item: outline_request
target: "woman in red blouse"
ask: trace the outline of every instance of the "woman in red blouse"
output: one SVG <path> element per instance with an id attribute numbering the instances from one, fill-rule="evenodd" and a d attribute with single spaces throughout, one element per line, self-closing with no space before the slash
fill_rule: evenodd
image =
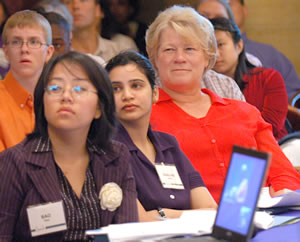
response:
<path id="1" fill-rule="evenodd" d="M 180 6 L 173 6 L 160 13 L 148 29 L 146 36 L 147 52 L 161 82 L 161 88 L 159 92 L 159 99 L 153 106 L 150 121 L 153 129 L 174 135 L 179 142 L 181 148 L 188 157 L 196 169 L 200 172 L 205 184 L 214 198 L 218 202 L 220 197 L 228 167 L 233 144 L 272 153 L 272 159 L 265 185 L 269 187 L 270 195 L 274 196 L 283 194 L 286 188 L 293 190 L 300 189 L 300 175 L 284 155 L 281 150 L 272 133 L 272 126 L 263 120 L 260 112 L 253 106 L 248 103 L 231 99 L 221 98 L 211 91 L 200 86 L 204 74 L 214 66 L 216 60 L 217 46 L 213 27 L 209 21 L 200 15 L 193 8 Z"/>
<path id="2" fill-rule="evenodd" d="M 235 23 L 225 18 L 217 18 L 210 20 L 214 26 L 218 47 L 218 58 L 213 69 L 218 72 L 229 76 L 235 80 L 243 93 L 247 102 L 259 109 L 264 120 L 272 125 L 274 137 L 278 140 L 287 134 L 284 124 L 286 119 L 288 108 L 288 98 L 283 78 L 279 72 L 272 68 L 256 67 L 249 62 L 246 56 L 240 31 Z"/>

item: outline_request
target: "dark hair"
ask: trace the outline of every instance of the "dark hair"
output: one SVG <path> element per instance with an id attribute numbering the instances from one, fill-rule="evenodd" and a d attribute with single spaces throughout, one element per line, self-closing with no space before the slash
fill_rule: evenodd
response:
<path id="1" fill-rule="evenodd" d="M 67 20 L 62 16 L 59 14 L 55 12 L 47 12 L 42 14 L 48 21 L 50 24 L 57 25 L 63 28 L 68 35 L 71 31 L 71 27 Z"/>
<path id="2" fill-rule="evenodd" d="M 115 34 L 120 33 L 126 35 L 128 35 L 128 29 L 124 30 L 123 24 L 127 26 L 126 23 L 120 23 L 117 20 L 113 15 L 110 10 L 110 5 L 109 0 L 100 0 L 100 4 L 102 12 L 104 13 L 104 17 L 101 22 L 101 36 L 108 39 L 112 39 L 112 38 Z M 129 17 L 128 15 L 128 21 L 130 20 L 134 20 L 139 11 L 139 5 L 137 0 L 128 0 L 128 5 L 132 7 L 133 11 Z"/>
<path id="3" fill-rule="evenodd" d="M 127 65 L 128 64 L 132 64 L 136 65 L 139 70 L 146 76 L 149 82 L 152 89 L 154 89 L 155 83 L 155 72 L 149 60 L 144 56 L 134 51 L 125 51 L 120 53 L 111 59 L 110 59 L 105 68 L 109 72 L 111 72 L 115 67 Z"/>
<path id="4" fill-rule="evenodd" d="M 34 92 L 35 127 L 33 132 L 29 135 L 29 139 L 41 136 L 46 138 L 48 137 L 47 122 L 44 112 L 44 103 L 43 98 L 46 87 L 49 81 L 49 78 L 57 64 L 62 63 L 70 63 L 78 65 L 84 69 L 89 79 L 97 91 L 99 100 L 99 105 L 101 112 L 101 117 L 92 121 L 88 135 L 88 139 L 101 149 L 110 149 L 110 138 L 114 129 L 115 115 L 115 107 L 113 89 L 108 75 L 104 68 L 102 67 L 90 57 L 84 54 L 75 51 L 71 51 L 64 54 L 54 57 L 45 65 Z"/>
<path id="5" fill-rule="evenodd" d="M 233 41 L 235 45 L 242 39 L 242 36 L 240 31 L 237 25 L 230 20 L 225 18 L 215 18 L 210 20 L 213 25 L 215 30 L 219 30 L 227 32 L 230 34 Z M 244 47 L 243 49 L 239 55 L 238 60 L 238 64 L 235 71 L 234 78 L 236 82 L 242 91 L 245 87 L 245 83 L 246 84 L 243 79 L 243 75 L 245 74 L 249 74 L 248 71 L 254 68 L 255 68 L 255 66 L 249 62 L 246 56 L 246 53 Z"/>

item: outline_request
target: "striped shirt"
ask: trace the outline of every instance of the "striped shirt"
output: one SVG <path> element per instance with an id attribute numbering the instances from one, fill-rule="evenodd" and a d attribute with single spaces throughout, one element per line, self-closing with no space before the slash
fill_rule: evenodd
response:
<path id="1" fill-rule="evenodd" d="M 68 229 L 64 237 L 64 241 L 70 241 L 79 240 L 81 241 L 86 240 L 85 233 L 86 230 L 96 229 L 101 227 L 100 218 L 101 209 L 100 206 L 100 202 L 96 192 L 96 187 L 94 179 L 89 165 L 86 172 L 86 179 L 83 186 L 80 198 L 78 198 L 67 179 L 60 168 L 56 165 L 61 191 L 61 195 L 65 206 L 65 211 L 67 226 Z"/>

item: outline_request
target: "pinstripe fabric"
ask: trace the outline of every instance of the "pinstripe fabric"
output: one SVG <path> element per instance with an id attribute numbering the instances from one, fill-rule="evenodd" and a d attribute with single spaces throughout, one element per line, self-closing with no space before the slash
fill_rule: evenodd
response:
<path id="1" fill-rule="evenodd" d="M 86 239 L 85 232 L 87 230 L 95 229 L 101 227 L 100 218 L 101 210 L 98 195 L 96 192 L 96 187 L 95 182 L 89 166 L 86 172 L 86 179 L 81 192 L 80 198 L 78 198 L 67 179 L 64 175 L 60 168 L 56 166 L 62 194 L 63 201 L 65 206 L 65 210 L 68 230 L 64 236 L 64 240 L 68 241 L 81 240 Z"/>
<path id="2" fill-rule="evenodd" d="M 0 188 L 0 242 L 13 240 L 18 241 L 62 241 L 65 232 L 60 232 L 32 238 L 30 232 L 26 210 L 27 206 L 58 201 L 62 200 L 59 181 L 51 148 L 51 144 L 49 140 L 40 139 L 35 139 L 30 141 L 26 140 L 16 146 L 8 149 L 0 154 L 0 175 L 1 179 Z M 96 194 L 99 194 L 101 187 L 108 182 L 115 182 L 120 186 L 123 192 L 123 198 L 121 206 L 113 212 L 106 210 L 101 210 L 100 219 L 100 226 L 106 226 L 113 223 L 120 223 L 137 221 L 136 191 L 134 178 L 129 164 L 131 157 L 127 148 L 123 145 L 114 141 L 112 151 L 103 152 L 89 142 L 88 147 L 91 163 L 91 172 L 95 181 L 96 189 Z"/>

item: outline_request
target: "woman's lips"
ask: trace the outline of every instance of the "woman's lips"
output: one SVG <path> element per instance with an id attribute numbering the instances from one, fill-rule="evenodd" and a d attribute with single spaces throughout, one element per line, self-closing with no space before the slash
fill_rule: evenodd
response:
<path id="1" fill-rule="evenodd" d="M 133 104 L 127 104 L 129 105 L 124 105 L 122 109 L 127 111 L 131 111 L 136 109 L 137 106 Z"/>

